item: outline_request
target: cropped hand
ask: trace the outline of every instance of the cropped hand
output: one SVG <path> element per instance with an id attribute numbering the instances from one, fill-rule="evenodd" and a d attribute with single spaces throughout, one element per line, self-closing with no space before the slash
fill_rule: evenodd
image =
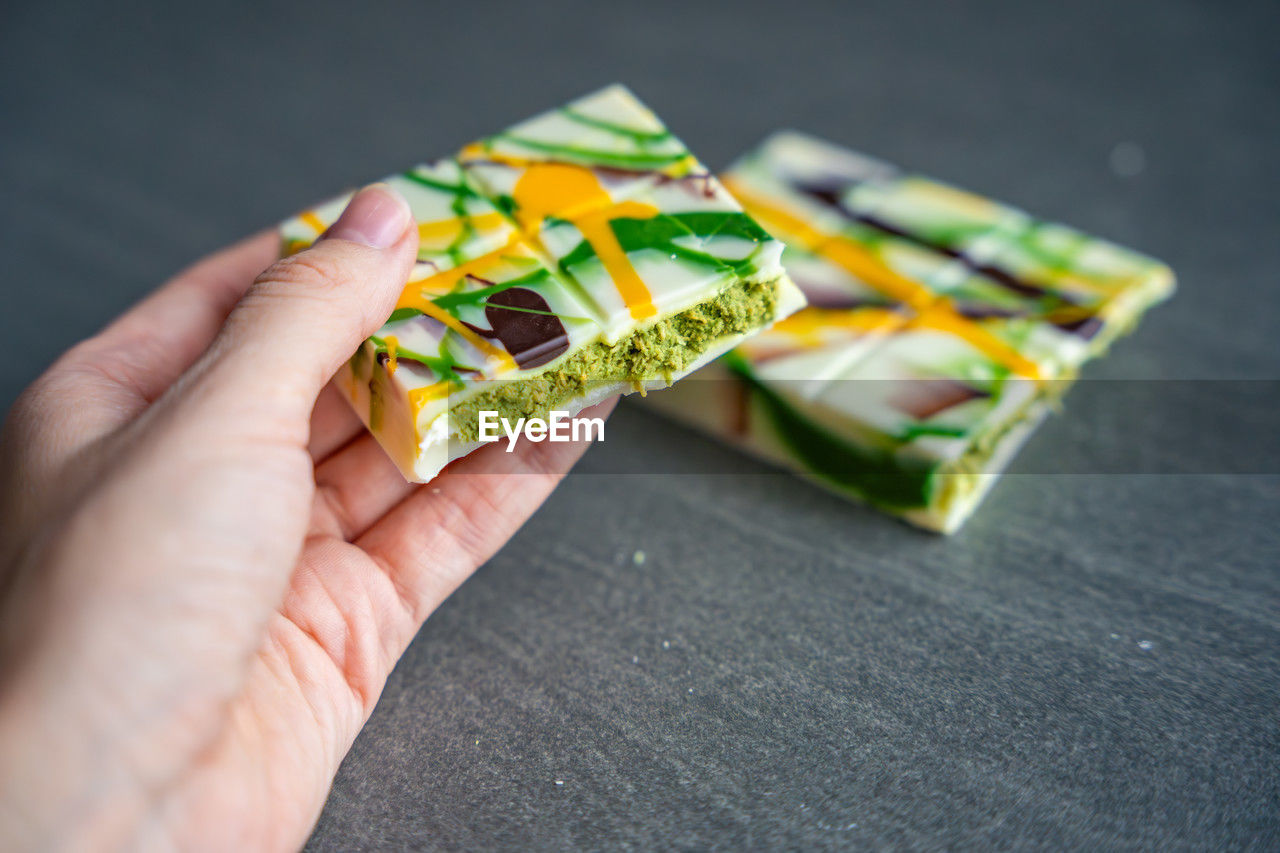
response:
<path id="1" fill-rule="evenodd" d="M 375 705 L 389 672 L 428 614 L 529 517 L 584 448 L 580 445 L 522 442 L 514 454 L 490 446 L 456 462 L 427 487 L 406 483 L 327 379 L 390 313 L 414 263 L 418 236 L 406 204 L 387 187 L 365 188 L 315 247 L 271 265 L 278 239 L 267 232 L 196 264 L 94 337 L 66 352 L 15 404 L 5 425 L 0 460 L 0 848 L 71 847 L 287 848 L 300 846 L 315 821 L 340 762 Z"/>

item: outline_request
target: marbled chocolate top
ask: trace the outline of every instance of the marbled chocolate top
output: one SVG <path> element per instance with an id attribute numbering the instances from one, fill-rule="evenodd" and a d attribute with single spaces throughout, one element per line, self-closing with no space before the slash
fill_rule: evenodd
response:
<path id="1" fill-rule="evenodd" d="M 553 367 L 560 358 L 596 341 L 615 342 L 637 327 L 707 301 L 736 280 L 779 277 L 782 245 L 770 237 L 645 106 L 623 87 L 613 86 L 464 147 L 457 156 L 386 179 L 408 199 L 419 226 L 421 245 L 417 267 L 389 322 L 371 339 L 382 361 L 408 392 L 416 410 L 446 407 L 448 396 L 466 395 L 480 380 L 518 377 Z M 337 218 L 349 195 L 288 220 L 282 227 L 287 252 L 309 245 Z"/>
<path id="2" fill-rule="evenodd" d="M 961 457 L 981 435 L 996 433 L 1016 420 L 1043 382 L 1070 377 L 1151 303 L 1172 291 L 1172 273 L 1161 263 L 1065 226 L 1039 221 L 1020 211 L 801 134 L 786 132 L 774 135 L 721 176 L 725 184 L 758 220 L 788 245 L 783 263 L 811 305 L 738 348 L 733 364 L 817 405 L 868 441 L 895 452 L 943 461 Z"/>

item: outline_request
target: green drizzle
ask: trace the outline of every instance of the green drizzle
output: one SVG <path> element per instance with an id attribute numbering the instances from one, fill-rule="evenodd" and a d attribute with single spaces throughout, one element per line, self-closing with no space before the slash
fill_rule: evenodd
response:
<path id="1" fill-rule="evenodd" d="M 392 312 L 386 323 L 392 323 L 411 318 L 423 313 L 416 308 L 399 308 Z"/>
<path id="2" fill-rule="evenodd" d="M 445 344 L 446 338 L 442 338 L 438 355 L 432 356 L 407 349 L 399 345 L 396 346 L 396 357 L 420 363 L 428 367 L 439 378 L 457 388 L 463 387 L 464 379 L 456 373 L 458 368 L 474 371 L 475 368 L 460 364 L 448 350 Z M 381 353 L 391 354 L 385 339 L 375 335 L 368 338 L 375 344 L 374 357 Z"/>
<path id="3" fill-rule="evenodd" d="M 500 138 L 534 151 L 563 157 L 584 162 L 591 165 L 610 166 L 625 169 L 653 169 L 676 162 L 688 155 L 683 149 L 668 154 L 641 152 L 627 154 L 610 152 L 576 146 L 544 142 L 525 138 L 504 132 L 496 135 L 490 139 Z"/>
<path id="4" fill-rule="evenodd" d="M 670 130 L 664 129 L 657 131 L 647 131 L 631 128 L 615 123 L 585 115 L 569 107 L 561 108 L 560 113 L 571 120 L 580 124 L 609 132 L 630 139 L 639 143 L 652 143 L 664 141 L 671 138 Z"/>
<path id="5" fill-rule="evenodd" d="M 723 357 L 723 363 L 743 380 L 767 413 L 779 437 L 791 453 L 812 476 L 842 490 L 851 491 L 873 504 L 896 508 L 927 507 L 933 497 L 935 464 L 899 458 L 889 451 L 859 447 L 846 441 L 802 415 L 779 395 L 755 377 L 747 360 L 735 350 Z"/>
<path id="6" fill-rule="evenodd" d="M 898 441 L 904 444 L 919 438 L 928 436 L 932 437 L 959 438 L 965 437 L 968 433 L 967 428 L 954 426 L 927 424 L 915 424 L 908 427 L 897 437 Z"/>
<path id="7" fill-rule="evenodd" d="M 621 218 L 611 220 L 610 225 L 623 251 L 628 253 L 644 249 L 654 249 L 716 269 L 739 271 L 749 267 L 754 261 L 754 254 L 735 262 L 679 245 L 674 242 L 679 237 L 691 236 L 706 240 L 718 235 L 742 238 L 757 243 L 770 239 L 768 234 L 746 213 L 727 211 L 700 211 L 683 213 L 665 214 L 643 219 Z M 560 268 L 567 273 L 569 267 L 582 263 L 595 256 L 595 251 L 588 241 L 583 240 L 560 260 Z"/>
<path id="8" fill-rule="evenodd" d="M 413 171 L 408 171 L 401 174 L 406 179 L 427 187 L 451 194 L 465 197 L 482 198 L 477 192 L 464 183 L 454 184 L 427 177 Z"/>
<path id="9" fill-rule="evenodd" d="M 513 287 L 522 287 L 535 288 L 550 278 L 550 272 L 541 267 L 522 276 L 497 284 L 486 287 L 468 291 L 456 291 L 436 298 L 431 301 L 442 309 L 449 310 L 461 305 L 482 303 L 490 296 Z"/>
<path id="10" fill-rule="evenodd" d="M 482 305 L 492 296 L 514 287 L 523 287 L 535 290 L 550 279 L 552 273 L 548 270 L 541 267 L 524 275 L 490 286 L 467 291 L 459 290 L 433 298 L 431 302 L 442 309 L 456 314 L 453 309 L 465 305 Z M 385 322 L 389 324 L 410 319 L 423 313 L 419 309 L 408 307 L 396 309 Z M 588 319 L 532 309 L 520 309 L 509 306 L 499 306 L 504 310 L 521 311 L 559 317 L 565 320 L 575 320 L 584 321 Z"/>
<path id="11" fill-rule="evenodd" d="M 467 196 L 461 193 L 457 193 L 450 207 L 451 211 L 462 224 L 458 234 L 449 245 L 446 250 L 452 262 L 457 266 L 464 262 L 462 247 L 475 236 L 476 230 L 467 212 L 466 205 Z"/>

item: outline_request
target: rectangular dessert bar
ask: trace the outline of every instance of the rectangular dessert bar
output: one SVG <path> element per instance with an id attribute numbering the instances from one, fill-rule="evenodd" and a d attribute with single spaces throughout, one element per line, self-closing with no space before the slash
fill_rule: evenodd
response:
<path id="1" fill-rule="evenodd" d="M 1019 446 L 1087 362 L 1134 325 L 1144 310 L 1172 293 L 1173 275 L 1162 263 L 1063 226 L 1039 221 L 1019 211 L 798 133 L 776 133 L 721 176 L 750 214 L 787 245 L 783 263 L 810 305 L 732 352 L 653 405 L 837 490 L 933 531 L 958 530 Z"/>
<path id="2" fill-rule="evenodd" d="M 765 232 L 655 115 L 622 86 L 613 86 L 464 147 L 457 155 L 386 179 L 409 201 L 421 235 L 418 263 L 388 322 L 366 342 L 336 378 L 362 419 L 409 480 L 429 481 L 449 462 L 479 447 L 479 412 L 491 410 L 508 419 L 546 417 L 552 411 L 576 412 L 617 393 L 665 387 L 804 303 L 779 261 L 784 246 Z M 308 246 L 338 217 L 349 195 L 302 213 L 281 226 L 286 254 Z"/>

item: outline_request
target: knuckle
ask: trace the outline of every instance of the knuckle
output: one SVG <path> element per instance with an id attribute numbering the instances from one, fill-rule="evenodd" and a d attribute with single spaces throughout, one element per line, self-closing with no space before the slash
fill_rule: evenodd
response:
<path id="1" fill-rule="evenodd" d="M 55 380 L 65 381 L 75 384 L 104 382 L 108 385 L 127 389 L 149 404 L 158 392 L 146 378 L 149 365 L 163 363 L 168 356 L 168 349 L 153 332 L 121 330 L 118 334 L 94 336 L 74 346 L 56 363 L 50 372 Z"/>
<path id="2" fill-rule="evenodd" d="M 100 361 L 111 349 L 110 343 L 101 332 L 76 343 L 64 352 L 52 365 L 52 369 L 57 370 L 76 369 Z"/>
<path id="3" fill-rule="evenodd" d="M 351 277 L 351 271 L 341 259 L 317 252 L 303 252 L 278 261 L 256 278 L 250 293 L 257 291 L 294 293 L 300 291 L 318 295 L 326 295 L 339 291 Z"/>

